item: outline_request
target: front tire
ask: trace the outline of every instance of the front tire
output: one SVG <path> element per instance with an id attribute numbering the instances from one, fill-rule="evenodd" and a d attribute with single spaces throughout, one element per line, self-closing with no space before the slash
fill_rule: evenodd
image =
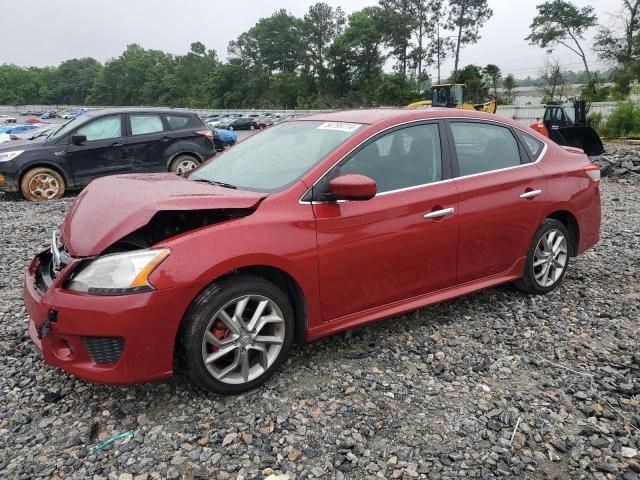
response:
<path id="1" fill-rule="evenodd" d="M 190 155 L 179 155 L 172 161 L 170 167 L 170 171 L 174 172 L 179 175 L 181 175 L 196 168 L 200 164 L 195 158 Z"/>
<path id="2" fill-rule="evenodd" d="M 287 297 L 277 286 L 261 278 L 242 274 L 225 278 L 210 285 L 191 305 L 184 319 L 181 341 L 186 370 L 190 378 L 202 388 L 211 392 L 225 395 L 242 393 L 260 385 L 272 376 L 289 355 L 294 338 L 294 319 L 293 310 Z"/>
<path id="3" fill-rule="evenodd" d="M 20 187 L 22 195 L 29 201 L 45 201 L 59 199 L 64 195 L 65 189 L 65 182 L 62 176 L 56 171 L 52 169 L 44 167 L 38 167 L 27 171 L 22 178 L 20 182 Z"/>
<path id="4" fill-rule="evenodd" d="M 545 294 L 557 288 L 566 274 L 573 246 L 571 242 L 571 236 L 565 225 L 556 220 L 547 218 L 538 229 L 528 250 L 524 276 L 514 283 L 517 288 L 525 292 L 533 294 Z"/>

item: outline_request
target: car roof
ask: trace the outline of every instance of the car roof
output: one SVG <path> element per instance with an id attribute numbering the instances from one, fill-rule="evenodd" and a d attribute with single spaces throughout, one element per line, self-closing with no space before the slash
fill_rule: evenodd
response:
<path id="1" fill-rule="evenodd" d="M 483 120 L 497 120 L 501 122 L 516 126 L 522 126 L 513 121 L 498 115 L 475 111 L 447 108 L 428 107 L 415 109 L 407 108 L 385 108 L 350 110 L 346 110 L 315 114 L 301 118 L 293 119 L 297 121 L 320 121 L 333 122 L 356 123 L 371 125 L 390 120 L 400 123 L 424 119 L 425 120 L 443 118 L 465 118 Z"/>
<path id="2" fill-rule="evenodd" d="M 165 108 L 138 108 L 130 107 L 128 108 L 111 108 L 92 110 L 85 113 L 84 116 L 89 117 L 94 117 L 111 114 L 126 113 L 145 113 L 168 114 L 177 114 L 193 116 L 196 114 L 190 111 Z"/>

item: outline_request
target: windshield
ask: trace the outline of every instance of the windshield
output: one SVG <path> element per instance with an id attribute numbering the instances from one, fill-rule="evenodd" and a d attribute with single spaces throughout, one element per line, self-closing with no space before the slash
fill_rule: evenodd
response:
<path id="1" fill-rule="evenodd" d="M 62 137 L 80 125 L 86 118 L 82 116 L 74 118 L 71 120 L 63 124 L 58 128 L 53 130 L 47 137 L 47 140 L 54 140 L 58 139 Z"/>
<path id="2" fill-rule="evenodd" d="M 193 180 L 217 182 L 234 186 L 241 189 L 269 192 L 277 191 L 295 181 L 356 132 L 363 125 L 351 123 L 312 121 L 295 121 L 284 123 L 250 137 L 211 162 L 195 171 L 188 177 Z"/>

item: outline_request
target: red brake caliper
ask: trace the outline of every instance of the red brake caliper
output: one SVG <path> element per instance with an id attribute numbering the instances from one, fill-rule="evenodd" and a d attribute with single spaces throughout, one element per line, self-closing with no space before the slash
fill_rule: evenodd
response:
<path id="1" fill-rule="evenodd" d="M 214 323 L 211 332 L 217 339 L 222 340 L 226 338 L 229 335 L 230 331 L 221 320 L 217 319 Z M 207 344 L 208 348 L 211 353 L 218 351 L 218 347 L 211 344 Z"/>

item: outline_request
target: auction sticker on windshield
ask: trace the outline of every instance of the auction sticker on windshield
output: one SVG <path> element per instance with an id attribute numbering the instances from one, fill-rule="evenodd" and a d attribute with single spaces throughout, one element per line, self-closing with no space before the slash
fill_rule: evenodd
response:
<path id="1" fill-rule="evenodd" d="M 318 129 L 329 130 L 333 130 L 347 132 L 353 132 L 358 129 L 362 125 L 355 123 L 333 122 L 325 122 L 318 127 Z"/>

